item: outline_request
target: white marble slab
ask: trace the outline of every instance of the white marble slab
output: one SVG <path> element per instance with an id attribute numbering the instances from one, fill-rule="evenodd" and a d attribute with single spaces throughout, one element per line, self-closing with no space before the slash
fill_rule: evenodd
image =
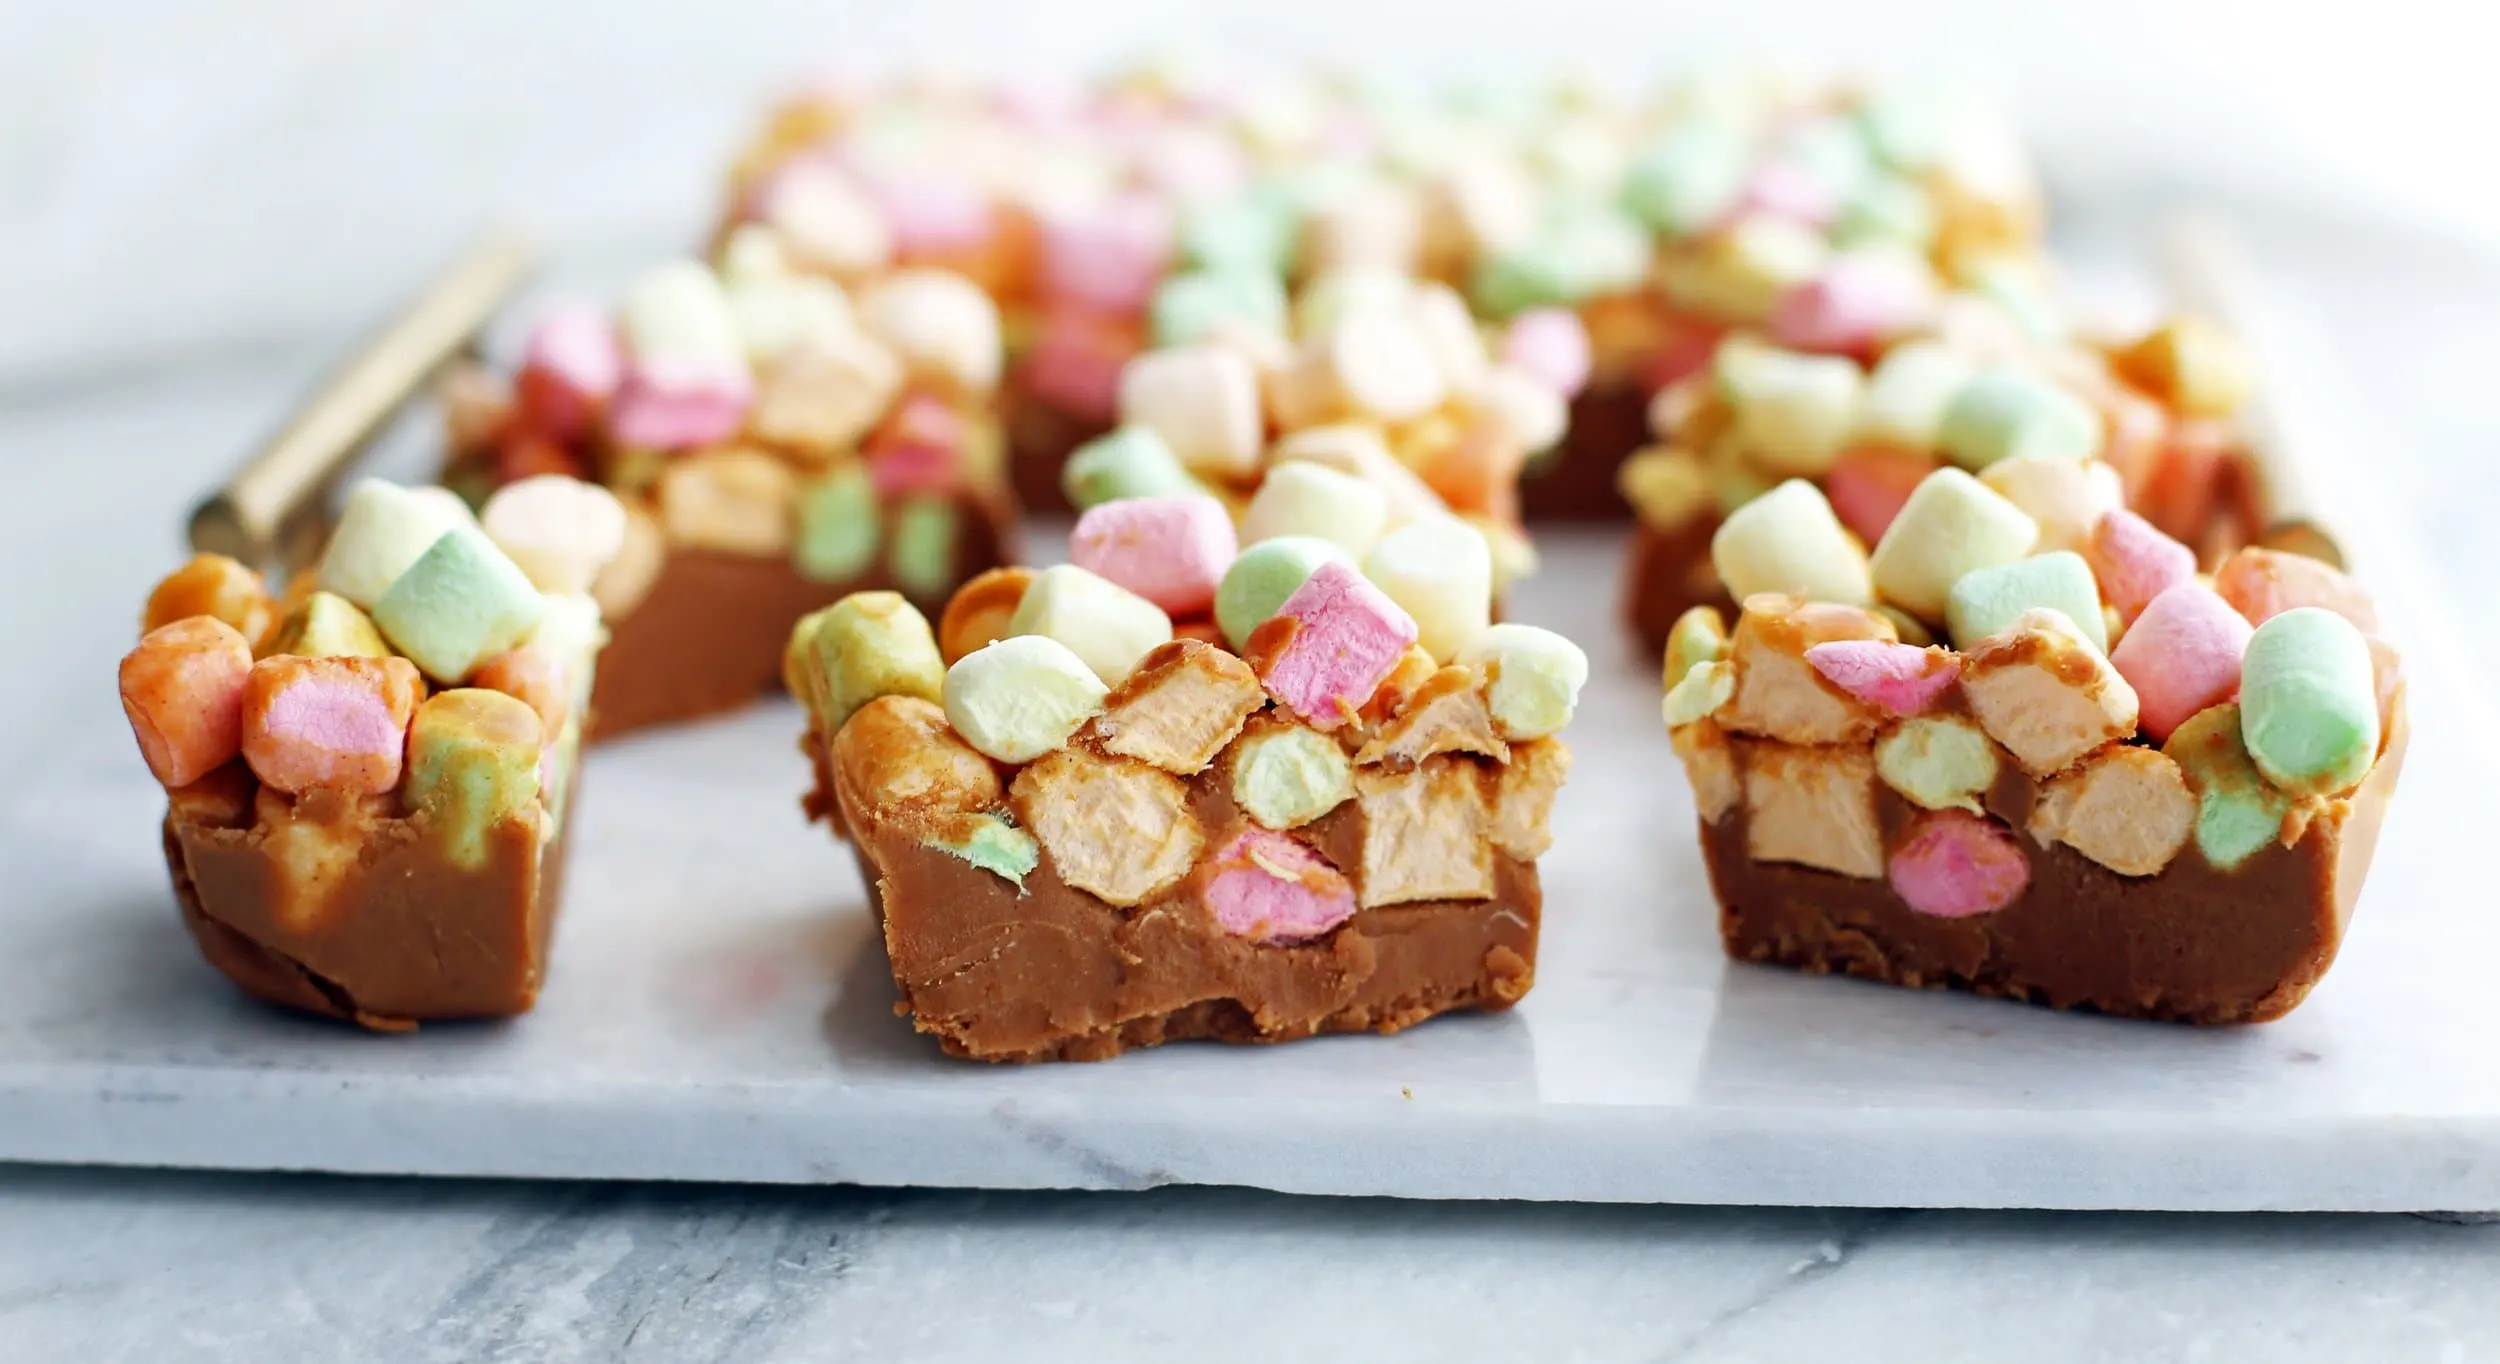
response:
<path id="1" fill-rule="evenodd" d="M 2271 1027 L 2196 1032 L 1732 966 L 1722 960 L 1692 838 L 1689 801 L 1654 715 L 1653 674 L 1611 628 L 1615 543 L 1603 535 L 1560 540 L 1520 611 L 1590 642 L 1597 675 L 1574 733 L 1580 757 L 1545 868 L 1549 906 L 1538 988 L 1515 1013 L 1443 1020 L 1394 1038 L 1341 1037 L 1264 1050 L 1182 1045 L 1102 1064 L 1000 1069 L 950 1061 L 890 1013 L 892 990 L 847 856 L 795 812 L 803 775 L 787 704 L 598 752 L 588 772 L 557 959 L 537 1013 L 507 1025 L 430 1027 L 411 1037 L 371 1037 L 253 1006 L 201 963 L 176 923 L 153 833 L 160 806 L 105 685 L 136 588 L 65 625 L 48 713 L 1 819 L 0 1158 L 265 1169 L 1022 1187 L 1118 1187 L 1208 1182 L 1327 1194 L 1884 1206 L 2350 1209 L 2500 1208 L 2500 1074 L 2489 1065 L 2488 972 L 2500 930 L 2463 857 L 2487 819 L 2479 780 L 2494 753 L 2443 647 L 2415 648 L 2418 745 L 2343 961 L 2301 1011 Z M 2418 589 L 2405 544 L 2353 510 L 2379 579 Z M 124 516 L 91 552 L 149 561 L 162 531 Z M 2390 613 L 2400 639 L 2434 639 L 2424 598 L 2403 596 Z"/>

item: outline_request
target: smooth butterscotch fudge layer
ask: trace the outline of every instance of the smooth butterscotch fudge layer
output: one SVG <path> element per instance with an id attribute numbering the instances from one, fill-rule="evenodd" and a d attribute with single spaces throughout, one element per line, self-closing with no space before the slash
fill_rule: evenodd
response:
<path id="1" fill-rule="evenodd" d="M 164 822 L 164 847 L 181 913 L 206 959 L 245 992 L 270 1003 L 396 1032 L 426 1021 L 510 1016 L 530 1010 L 543 979 L 560 898 L 566 838 L 541 843 L 537 819 L 507 819 L 485 830 L 482 855 L 473 866 L 456 861 L 422 814 L 376 814 L 375 799 L 316 789 L 290 802 L 273 794 L 219 800 L 191 790 L 175 801 Z M 326 858 L 335 860 L 317 879 L 304 872 Z M 249 789 L 239 774 L 231 789 Z"/>
<path id="2" fill-rule="evenodd" d="M 1736 798 L 1700 831 L 1726 949 L 1735 958 L 1924 988 L 1945 988 L 2128 1017 L 2207 1024 L 2271 1021 L 2295 1008 L 2334 962 L 2402 767 L 2408 728 L 2399 702 L 2386 744 L 2368 778 L 2347 797 L 2318 803 L 2290 843 L 2273 842 L 2227 871 L 2215 869 L 2191 841 L 2154 876 L 2123 876 L 2065 843 L 2018 832 L 2030 870 L 2023 894 L 1994 912 L 1951 919 L 1914 910 L 1883 880 L 1754 858 L 1747 802 Z M 1985 797 L 1985 809 L 2016 831 L 2031 829 L 2043 786 L 2007 761 Z M 1888 787 L 1874 783 L 1874 808 L 1883 846 L 1893 846 L 1920 811 Z M 1774 748 L 1740 741 L 1727 746 L 1740 788 L 1746 764 Z"/>
<path id="3" fill-rule="evenodd" d="M 852 592 L 896 587 L 883 561 L 867 576 L 830 582 L 812 580 L 800 574 L 787 554 L 755 555 L 672 547 L 646 595 L 610 624 L 611 639 L 602 653 L 591 704 L 593 736 L 606 738 L 651 725 L 688 720 L 738 709 L 780 686 L 783 648 L 797 619 Z M 980 572 L 1013 559 L 1013 512 L 994 496 L 965 495 L 958 504 L 961 513 L 953 567 L 940 589 L 940 595 Z"/>

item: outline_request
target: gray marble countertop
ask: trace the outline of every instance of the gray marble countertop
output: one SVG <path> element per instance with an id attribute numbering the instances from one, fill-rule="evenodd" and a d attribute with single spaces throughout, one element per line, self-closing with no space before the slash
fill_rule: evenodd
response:
<path id="1" fill-rule="evenodd" d="M 1302 1199 L 1218 1189 L 1078 1195 L 408 1181 L 0 1167 L 0 1358 L 38 1360 L 930 1359 L 1311 1358 L 1751 1361 L 1830 1356 L 1866 1361 L 2331 1360 L 2458 1362 L 2500 1357 L 2500 1229 L 2397 1217 L 2071 1215 L 1458 1204 Z M 100 493 L 132 448 L 179 440 L 209 482 L 384 304 L 489 211 L 516 205 L 575 261 L 624 259 L 671 239 L 795 21 L 693 35 L 686 51 L 643 45 L 630 87 L 593 91 L 508 140 L 531 78 L 498 44 L 547 41 L 553 6 L 300 6 L 260 3 L 230 26 L 165 5 L 119 6 L 12 32 L 0 80 L 0 456 L 16 496 L 0 501 L 0 535 L 74 544 L 113 507 Z M 2490 582 L 2500 486 L 2500 258 L 2305 213 L 2258 223 L 2263 263 L 2328 319 L 2375 423 L 2366 459 L 2415 518 L 2439 572 L 2459 582 Z M 0 600 L 0 632 L 34 645 L 96 599 L 135 600 L 159 566 L 79 563 L 77 592 L 22 588 Z M 2137 251 L 2160 179 L 2125 196 L 2085 194 L 2061 218 L 2078 252 L 2110 258 Z M 93 685 L 24 663 L 0 672 L 0 716 L 36 714 L 59 687 Z M 877 31 L 934 33 L 980 7 L 936 3 Z M 2477 666 L 2500 666 L 2487 601 L 2464 633 Z M 98 32 L 145 17 L 145 32 L 105 61 Z M 391 173 L 320 170 L 380 145 Z M 15 771 L 28 734 L 0 722 L 0 761 Z M 998 52 L 1036 39 L 1026 20 L 986 34 Z M 396 43 L 426 54 L 414 68 L 377 57 Z M 639 136 L 591 138 L 620 121 Z"/>

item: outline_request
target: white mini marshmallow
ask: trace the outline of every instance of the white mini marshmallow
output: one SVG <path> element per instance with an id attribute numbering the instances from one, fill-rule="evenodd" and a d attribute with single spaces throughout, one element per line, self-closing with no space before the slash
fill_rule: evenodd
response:
<path id="1" fill-rule="evenodd" d="M 628 290 L 621 311 L 620 326 L 628 351 L 640 362 L 663 362 L 699 369 L 732 368 L 744 373 L 747 353 L 725 293 L 714 272 L 692 260 L 679 260 L 645 272 Z"/>
<path id="2" fill-rule="evenodd" d="M 918 269 L 899 271 L 869 287 L 857 301 L 857 315 L 863 328 L 889 346 L 912 374 L 933 378 L 971 393 L 986 393 L 997 387 L 1003 363 L 999 314 L 987 294 L 963 277 L 947 271 Z"/>
<path id="3" fill-rule="evenodd" d="M 363 479 L 351 489 L 316 576 L 319 586 L 367 610 L 445 532 L 471 523 L 472 517 L 454 496 L 447 504 L 435 489 L 406 488 L 377 479 Z"/>
<path id="4" fill-rule="evenodd" d="M 558 474 L 524 478 L 499 489 L 487 502 L 479 520 L 486 533 L 543 593 L 573 595 L 586 593 L 599 571 L 622 549 L 625 532 L 625 511 L 616 497 L 604 487 Z"/>
<path id="5" fill-rule="evenodd" d="M 1354 474 L 1306 460 L 1294 460 L 1271 468 L 1242 516 L 1241 543 L 1248 544 L 1285 535 L 1312 535 L 1340 545 L 1359 559 L 1381 536 L 1388 517 L 1387 499 L 1376 487 Z"/>
<path id="6" fill-rule="evenodd" d="M 1213 343 L 1198 343 L 1142 353 L 1127 363 L 1119 380 L 1119 413 L 1122 425 L 1139 425 L 1155 430 L 1188 469 L 1219 478 L 1240 478 L 1256 471 L 1264 432 L 1258 375 L 1250 361 L 1235 348 Z"/>

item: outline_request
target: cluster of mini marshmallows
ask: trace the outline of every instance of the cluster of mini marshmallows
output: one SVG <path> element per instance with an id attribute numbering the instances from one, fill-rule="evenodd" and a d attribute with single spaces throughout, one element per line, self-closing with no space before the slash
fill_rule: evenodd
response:
<path id="1" fill-rule="evenodd" d="M 586 307 L 551 308 L 531 329 L 510 396 L 487 396 L 455 420 L 480 431 L 472 442 L 489 460 L 489 487 L 545 471 L 600 478 L 634 504 L 627 550 L 597 591 L 611 615 L 623 615 L 657 577 L 666 545 L 760 556 L 788 555 L 802 575 L 829 582 L 860 576 L 884 549 L 896 581 L 927 596 L 951 586 L 960 490 L 995 481 L 998 454 L 983 411 L 1003 364 L 997 308 L 963 277 L 936 270 L 899 270 L 848 292 L 833 279 L 798 271 L 769 232 L 751 228 L 731 236 L 717 270 L 686 260 L 657 267 L 634 282 L 614 320 Z"/>
<path id="2" fill-rule="evenodd" d="M 2052 792 L 2110 781 L 2098 805 L 2046 800 L 2041 827 L 2130 876 L 2157 872 L 2190 833 L 2213 866 L 2232 867 L 2276 837 L 2296 801 L 2350 793 L 2377 761 L 2399 677 L 2365 594 L 2325 562 L 2259 548 L 2242 549 L 2205 578 L 2190 550 L 2132 512 L 2111 505 L 2086 520 L 2071 503 L 2034 512 L 1959 468 L 1941 468 L 1919 482 L 1868 556 L 1814 485 L 1794 479 L 1731 514 L 1713 541 L 1713 565 L 1746 605 L 1733 650 L 1709 608 L 1689 613 L 1670 638 L 1665 719 L 1676 731 L 1703 719 L 1801 744 L 1851 743 L 1887 727 L 1874 755 L 1877 776 L 1938 817 L 1907 874 L 1926 890 L 1910 902 L 1937 912 L 1981 912 L 2018 896 L 2026 863 L 2010 834 L 1980 813 L 2000 747 Z M 2013 457 L 1989 467 L 2024 471 L 2020 487 L 2086 488 L 2085 463 L 2057 455 Z M 1944 897 L 1932 869 L 1946 864 L 1999 870 Z M 2088 817 L 2123 822 L 2126 834 L 2101 837 L 2053 824 Z M 2105 763 L 2114 748 L 2139 742 L 2160 747 Z"/>
<path id="3" fill-rule="evenodd" d="M 564 771 L 602 636 L 600 611 L 586 589 L 624 539 L 624 510 L 604 489 L 560 476 L 537 476 L 508 486 L 475 517 L 457 498 L 438 488 L 409 488 L 368 480 L 353 488 L 322 563 L 292 590 L 283 611 L 250 570 L 230 558 L 203 554 L 161 582 L 148 602 L 143 639 L 120 663 L 120 696 L 145 760 L 168 789 L 189 788 L 240 757 L 262 788 L 292 796 L 323 788 L 360 796 L 398 795 L 405 809 L 427 812 L 470 859 L 483 855 L 485 829 L 539 802 L 558 804 Z"/>

